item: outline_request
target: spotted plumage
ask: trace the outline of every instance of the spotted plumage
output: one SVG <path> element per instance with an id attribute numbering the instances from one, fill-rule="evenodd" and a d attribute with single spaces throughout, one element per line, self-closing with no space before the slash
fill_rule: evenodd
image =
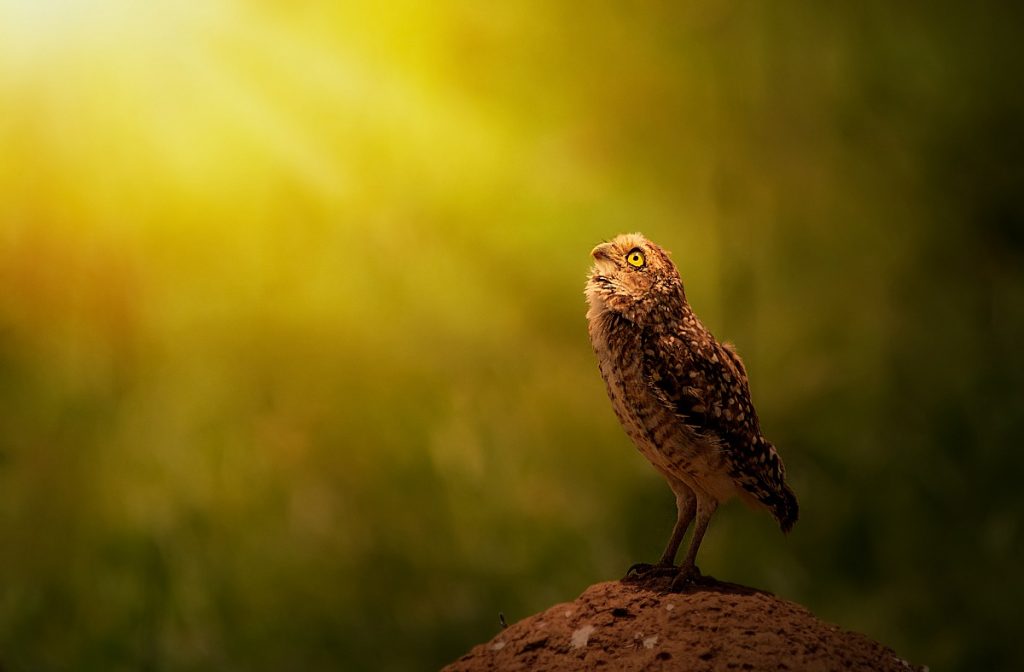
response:
<path id="1" fill-rule="evenodd" d="M 696 518 L 692 542 L 678 572 L 684 580 L 697 573 L 694 560 L 708 523 L 718 504 L 736 495 L 752 506 L 766 508 L 787 532 L 797 520 L 798 508 L 795 496 L 785 481 L 785 469 L 774 446 L 764 438 L 750 397 L 747 376 L 742 360 L 731 345 L 719 343 L 690 309 L 678 271 L 665 251 L 639 234 L 627 234 L 596 247 L 592 252 L 595 262 L 586 286 L 589 333 L 615 414 L 638 449 L 667 480 L 676 497 L 678 518 L 667 547 L 656 568 L 673 568 L 677 550 L 690 523 Z"/>

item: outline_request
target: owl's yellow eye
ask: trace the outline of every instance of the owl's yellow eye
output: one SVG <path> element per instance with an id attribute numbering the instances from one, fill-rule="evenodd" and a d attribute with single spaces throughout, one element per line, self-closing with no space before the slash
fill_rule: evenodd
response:
<path id="1" fill-rule="evenodd" d="M 631 250 L 626 257 L 627 263 L 636 268 L 642 268 L 646 263 L 644 254 L 640 249 Z"/>

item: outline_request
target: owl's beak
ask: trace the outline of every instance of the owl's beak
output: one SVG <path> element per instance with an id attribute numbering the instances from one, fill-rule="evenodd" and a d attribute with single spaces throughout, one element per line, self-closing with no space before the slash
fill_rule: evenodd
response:
<path id="1" fill-rule="evenodd" d="M 610 243 L 602 243 L 593 248 L 591 255 L 597 260 L 605 259 L 610 261 L 612 258 L 611 252 L 612 244 Z"/>

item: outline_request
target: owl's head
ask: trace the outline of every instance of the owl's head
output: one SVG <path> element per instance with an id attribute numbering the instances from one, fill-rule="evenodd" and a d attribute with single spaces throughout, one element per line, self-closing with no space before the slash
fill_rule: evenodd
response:
<path id="1" fill-rule="evenodd" d="M 595 260 L 587 284 L 585 292 L 589 306 L 588 320 L 606 312 L 614 312 L 639 325 L 654 325 L 679 316 L 686 304 L 681 278 L 667 252 L 638 233 L 619 235 L 611 241 L 596 246 L 591 253 Z"/>

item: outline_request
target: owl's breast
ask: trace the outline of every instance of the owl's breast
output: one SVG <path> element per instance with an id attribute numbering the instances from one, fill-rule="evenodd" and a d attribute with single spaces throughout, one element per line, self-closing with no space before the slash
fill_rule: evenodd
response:
<path id="1" fill-rule="evenodd" d="M 690 427 L 658 398 L 654 389 L 644 377 L 644 362 L 645 340 L 642 330 L 620 318 L 620 324 L 613 320 L 590 322 L 591 340 L 613 409 L 627 434 L 641 453 L 664 475 L 723 499 L 729 496 L 732 486 L 726 476 L 720 447 L 694 428 Z"/>

